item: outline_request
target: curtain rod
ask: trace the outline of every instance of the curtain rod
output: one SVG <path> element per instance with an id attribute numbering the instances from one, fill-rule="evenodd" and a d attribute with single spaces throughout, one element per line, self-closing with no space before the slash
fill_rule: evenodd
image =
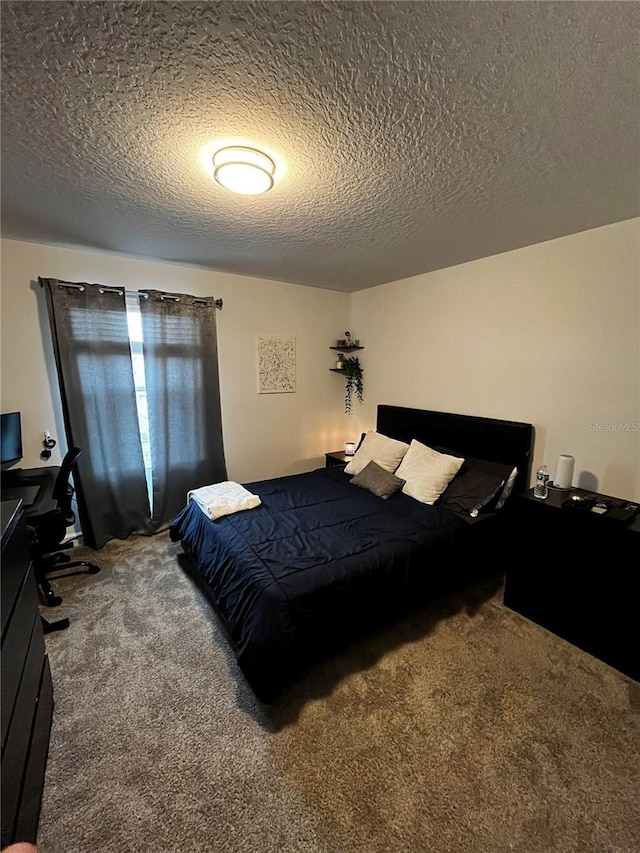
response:
<path id="1" fill-rule="evenodd" d="M 139 291 L 127 291 L 117 287 L 99 286 L 99 291 L 101 294 L 108 293 L 114 293 L 119 294 L 123 292 L 128 295 L 136 295 L 140 298 L 148 299 L 150 294 Z M 59 287 L 74 289 L 84 292 L 85 288 L 84 284 L 57 281 Z M 159 295 L 161 300 L 169 300 L 179 302 L 181 297 L 175 294 L 167 292 L 161 292 Z M 207 304 L 209 298 L 197 297 L 191 297 L 194 304 Z M 223 298 L 214 299 L 214 304 L 217 309 L 222 310 L 223 306 Z M 40 283 L 42 287 L 41 279 Z"/>
<path id="2" fill-rule="evenodd" d="M 182 296 L 166 292 L 160 292 L 158 295 L 161 300 L 180 302 Z M 203 297 L 189 297 L 192 301 L 193 304 L 208 304 L 209 298 Z M 149 299 L 149 294 L 141 291 L 127 291 L 127 293 L 132 293 L 137 295 L 141 298 Z M 214 304 L 217 309 L 221 310 L 223 306 L 223 298 L 214 299 Z"/>

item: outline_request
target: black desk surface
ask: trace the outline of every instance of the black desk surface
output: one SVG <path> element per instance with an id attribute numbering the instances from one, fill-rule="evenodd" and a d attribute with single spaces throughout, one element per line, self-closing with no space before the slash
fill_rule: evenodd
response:
<path id="1" fill-rule="evenodd" d="M 2 546 L 4 546 L 5 542 L 9 537 L 17 521 L 21 501 L 17 500 L 1 501 L 1 528 Z"/>
<path id="2" fill-rule="evenodd" d="M 38 468 L 24 469 L 10 469 L 2 474 L 3 485 L 12 488 L 22 485 L 40 485 L 40 491 L 35 501 L 31 506 L 22 508 L 25 517 L 42 514 L 56 509 L 57 505 L 53 497 L 53 490 L 57 476 L 60 470 L 60 466 L 43 466 Z M 3 511 L 3 531 L 4 529 L 4 504 L 16 503 L 11 501 L 2 501 Z"/>

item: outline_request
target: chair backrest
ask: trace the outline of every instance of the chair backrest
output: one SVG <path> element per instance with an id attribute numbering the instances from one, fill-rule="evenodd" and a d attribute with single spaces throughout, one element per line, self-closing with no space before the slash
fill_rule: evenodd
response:
<path id="1" fill-rule="evenodd" d="M 70 478 L 73 467 L 77 459 L 81 452 L 80 448 L 74 447 L 68 450 L 62 461 L 60 469 L 55 482 L 52 496 L 55 501 L 62 504 L 69 503 L 73 491 L 70 487 Z"/>

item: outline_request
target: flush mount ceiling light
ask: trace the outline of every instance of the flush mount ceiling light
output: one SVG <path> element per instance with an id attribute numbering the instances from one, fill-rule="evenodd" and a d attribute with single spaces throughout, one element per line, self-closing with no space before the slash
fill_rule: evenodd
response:
<path id="1" fill-rule="evenodd" d="M 272 188 L 274 181 L 275 163 L 265 154 L 252 148 L 237 146 L 221 148 L 213 155 L 214 177 L 219 184 L 230 191 L 246 195 L 255 195 L 263 193 Z"/>

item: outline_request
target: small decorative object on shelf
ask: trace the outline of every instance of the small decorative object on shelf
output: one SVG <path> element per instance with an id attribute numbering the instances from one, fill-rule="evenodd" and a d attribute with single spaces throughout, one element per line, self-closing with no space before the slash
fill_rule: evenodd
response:
<path id="1" fill-rule="evenodd" d="M 344 365 L 344 357 L 342 353 L 340 353 L 337 358 L 336 367 L 336 369 L 341 370 L 343 369 Z"/>
<path id="2" fill-rule="evenodd" d="M 363 349 L 360 343 L 360 339 L 354 339 L 349 331 L 344 332 L 345 338 L 335 340 L 337 345 L 329 347 L 330 349 L 345 352 L 349 352 L 358 349 Z"/>
<path id="3" fill-rule="evenodd" d="M 548 496 L 548 489 L 549 471 L 544 463 L 538 470 L 536 474 L 536 481 L 534 489 L 534 497 L 542 499 L 546 499 Z"/>
<path id="4" fill-rule="evenodd" d="M 355 455 L 356 450 L 356 446 L 355 442 L 345 442 L 345 455 L 350 457 Z"/>

